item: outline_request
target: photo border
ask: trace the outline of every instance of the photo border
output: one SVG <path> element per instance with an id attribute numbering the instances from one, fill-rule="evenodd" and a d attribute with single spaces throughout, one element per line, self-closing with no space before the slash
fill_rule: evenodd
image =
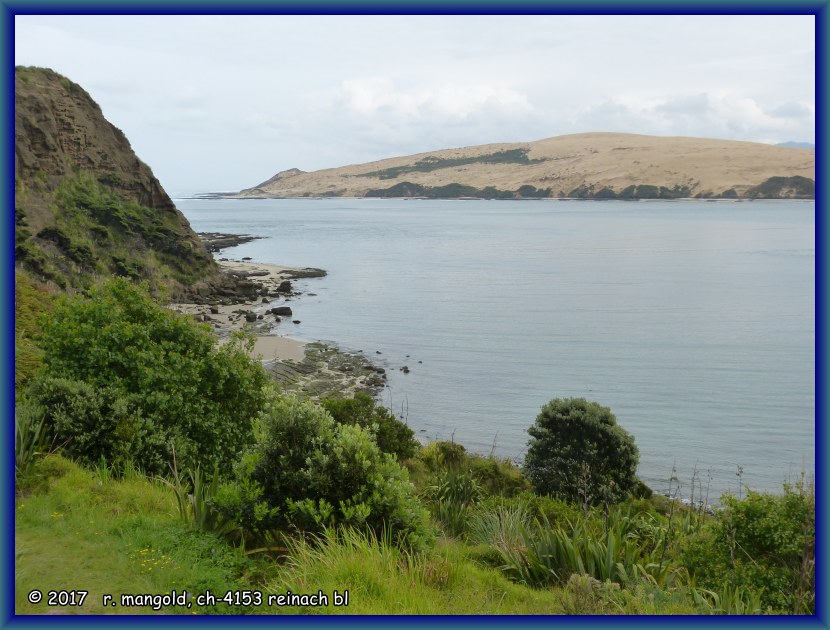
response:
<path id="1" fill-rule="evenodd" d="M 484 14 L 697 15 L 815 15 L 816 71 L 816 189 L 815 217 L 816 243 L 815 429 L 816 443 L 816 615 L 805 617 L 726 617 L 715 620 L 710 617 L 686 616 L 671 618 L 671 624 L 716 626 L 828 626 L 827 546 L 824 534 L 827 530 L 827 465 L 822 455 L 827 453 L 826 398 L 829 382 L 825 367 L 828 348 L 824 325 L 826 317 L 827 237 L 827 139 L 826 135 L 828 34 L 830 30 L 830 0 L 775 2 L 732 1 L 724 3 L 711 0 L 672 2 L 663 1 L 617 2 L 608 0 L 568 1 L 465 1 L 411 0 L 403 2 L 332 1 L 284 2 L 246 0 L 238 3 L 227 0 L 209 2 L 148 0 L 144 1 L 46 1 L 0 0 L 0 39 L 3 51 L 2 78 L 3 93 L 0 108 L 3 119 L 1 166 L 3 170 L 2 201 L 4 223 L 0 251 L 3 261 L 1 287 L 3 298 L 0 350 L 3 387 L 2 422 L 5 446 L 0 454 L 2 470 L 2 571 L 0 579 L 0 621 L 1 625 L 33 627 L 111 625 L 111 615 L 88 615 L 51 617 L 14 615 L 14 377 L 14 103 L 14 19 L 16 15 L 62 14 L 167 15 L 239 14 L 243 15 L 372 14 L 400 15 L 413 14 L 470 15 Z M 666 625 L 666 617 L 562 617 L 558 616 L 494 617 L 447 616 L 432 617 L 404 616 L 354 617 L 257 616 L 170 617 L 139 615 L 118 618 L 120 624 L 161 626 L 238 624 L 244 619 L 245 625 L 278 624 L 283 627 L 420 625 L 477 626 L 580 627 L 616 625 Z"/>

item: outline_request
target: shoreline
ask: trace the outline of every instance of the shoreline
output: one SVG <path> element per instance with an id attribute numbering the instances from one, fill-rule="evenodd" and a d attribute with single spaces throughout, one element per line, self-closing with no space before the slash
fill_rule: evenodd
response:
<path id="1" fill-rule="evenodd" d="M 212 325 L 219 344 L 226 343 L 234 331 L 250 332 L 254 338 L 254 345 L 248 356 L 261 362 L 270 375 L 285 391 L 314 399 L 333 397 L 350 397 L 359 392 L 367 392 L 375 398 L 386 385 L 386 373 L 384 369 L 371 363 L 362 352 L 346 352 L 332 345 L 275 332 L 274 327 L 284 322 L 301 323 L 292 307 L 293 301 L 303 294 L 292 281 L 298 279 L 320 278 L 327 274 L 323 269 L 294 267 L 244 260 L 234 260 L 223 257 L 215 260 L 224 273 L 259 285 L 259 296 L 253 300 L 231 300 L 221 295 L 209 296 L 204 303 L 176 302 L 166 305 L 175 312 L 193 317 L 196 321 Z"/>
<path id="2" fill-rule="evenodd" d="M 283 266 L 271 264 L 223 259 L 216 262 L 224 273 L 256 282 L 268 293 L 268 297 L 236 303 L 223 303 L 219 297 L 211 304 L 204 304 L 176 302 L 168 305 L 171 310 L 194 317 L 197 321 L 212 324 L 221 344 L 235 331 L 247 330 L 255 335 L 255 345 L 251 355 L 253 359 L 258 356 L 263 360 L 287 360 L 302 361 L 308 341 L 271 332 L 273 325 L 282 321 L 283 315 L 276 315 L 269 311 L 274 308 L 289 308 L 284 304 L 299 294 L 289 281 L 298 277 L 313 277 L 310 269 Z M 321 270 L 314 270 L 319 272 L 318 277 L 326 274 Z"/>

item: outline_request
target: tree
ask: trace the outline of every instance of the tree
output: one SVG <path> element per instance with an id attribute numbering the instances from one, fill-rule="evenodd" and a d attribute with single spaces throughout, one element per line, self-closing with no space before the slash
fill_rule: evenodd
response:
<path id="1" fill-rule="evenodd" d="M 596 504 L 605 501 L 615 502 L 624 499 L 637 485 L 636 471 L 639 457 L 633 437 L 616 423 L 615 417 L 608 408 L 582 398 L 552 399 L 543 407 L 534 424 L 527 430 L 531 437 L 525 459 L 525 473 L 537 492 L 587 504 Z"/>
<path id="2" fill-rule="evenodd" d="M 234 481 L 222 487 L 216 499 L 216 505 L 222 514 L 238 523 L 246 534 L 257 536 L 276 529 L 318 533 L 327 527 L 348 526 L 387 536 L 394 543 L 403 547 L 421 549 L 431 544 L 432 536 L 427 513 L 418 501 L 406 470 L 399 465 L 392 454 L 381 452 L 370 430 L 354 425 L 338 424 L 325 409 L 294 397 L 281 397 L 271 390 L 261 417 L 257 443 L 244 457 L 237 468 Z"/>
<path id="3" fill-rule="evenodd" d="M 243 338 L 217 347 L 215 336 L 207 326 L 166 309 L 151 298 L 145 285 L 136 285 L 124 279 L 115 279 L 90 290 L 89 296 L 67 296 L 56 305 L 38 340 L 44 352 L 44 372 L 30 391 L 35 400 L 46 407 L 47 424 L 70 455 L 95 464 L 102 458 L 117 466 L 130 461 L 149 474 L 165 474 L 175 452 L 179 467 L 211 470 L 217 464 L 221 472 L 228 472 L 244 447 L 253 442 L 253 423 L 264 403 L 263 387 L 268 377 L 261 365 L 247 357 Z"/>

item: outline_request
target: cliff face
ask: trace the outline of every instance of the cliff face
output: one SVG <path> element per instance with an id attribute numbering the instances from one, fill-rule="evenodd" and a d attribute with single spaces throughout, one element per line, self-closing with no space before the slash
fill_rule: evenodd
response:
<path id="1" fill-rule="evenodd" d="M 238 194 L 244 197 L 301 197 L 314 196 L 395 197 L 418 196 L 443 198 L 467 196 L 491 198 L 527 198 L 566 197 L 604 199 L 646 199 L 692 197 L 705 198 L 814 198 L 815 150 L 779 147 L 765 144 L 700 138 L 662 137 L 614 133 L 586 133 L 551 138 L 534 142 L 486 145 L 449 149 L 306 173 L 295 169 L 281 172 L 269 180 Z"/>
<path id="2" fill-rule="evenodd" d="M 153 175 L 149 167 L 137 158 L 124 134 L 105 119 L 100 108 L 81 87 L 49 69 L 18 67 L 15 72 L 15 267 L 42 281 L 51 282 L 65 289 L 86 287 L 98 278 L 113 274 L 148 280 L 153 287 L 164 285 L 176 296 L 226 282 L 208 251 Z"/>

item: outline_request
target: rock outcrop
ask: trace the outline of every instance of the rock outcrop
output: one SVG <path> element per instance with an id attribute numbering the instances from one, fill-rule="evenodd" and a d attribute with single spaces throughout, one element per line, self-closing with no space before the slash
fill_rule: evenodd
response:
<path id="1" fill-rule="evenodd" d="M 15 75 L 15 268 L 37 279 L 68 290 L 85 288 L 102 277 L 120 275 L 148 281 L 153 288 L 166 287 L 172 297 L 205 295 L 221 288 L 231 291 L 245 290 L 236 280 L 221 273 L 204 242 L 196 234 L 145 163 L 136 156 L 124 134 L 106 120 L 100 108 L 83 88 L 48 68 L 17 67 Z"/>

